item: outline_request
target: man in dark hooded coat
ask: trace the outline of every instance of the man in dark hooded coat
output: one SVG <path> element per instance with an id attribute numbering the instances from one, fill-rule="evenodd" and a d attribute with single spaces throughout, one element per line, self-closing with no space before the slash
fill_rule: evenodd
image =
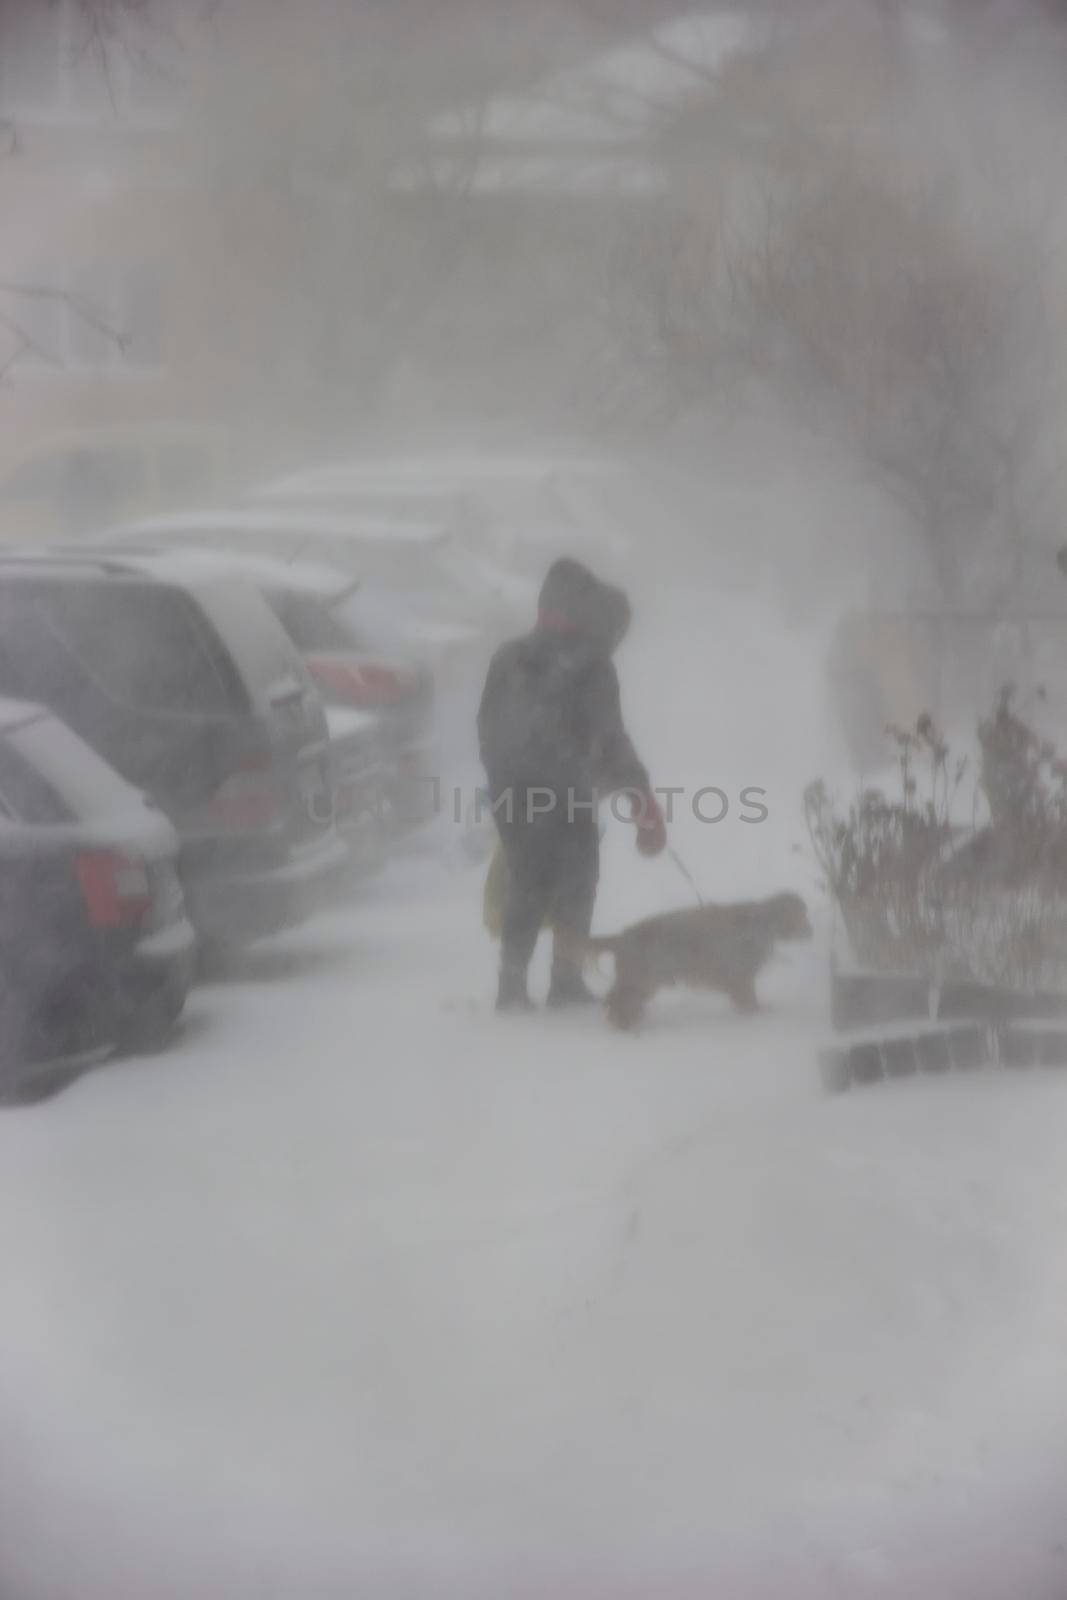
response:
<path id="1" fill-rule="evenodd" d="M 589 933 L 599 872 L 599 836 L 595 798 L 620 789 L 630 792 L 639 850 L 653 856 L 666 846 L 666 825 L 643 766 L 623 726 L 618 679 L 611 655 L 628 628 L 631 608 L 622 590 L 603 583 L 579 562 L 563 558 L 552 565 L 541 589 L 537 624 L 531 632 L 500 647 L 490 665 L 478 715 L 479 742 L 494 813 L 508 867 L 508 892 L 503 924 L 498 1009 L 527 1009 L 527 970 L 543 921 L 550 916 L 554 927 Z M 578 965 L 556 941 L 548 1000 L 553 1007 L 592 999 Z"/>

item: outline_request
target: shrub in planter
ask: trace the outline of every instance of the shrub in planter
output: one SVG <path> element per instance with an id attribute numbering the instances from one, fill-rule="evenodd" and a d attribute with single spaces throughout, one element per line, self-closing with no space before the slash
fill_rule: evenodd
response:
<path id="1" fill-rule="evenodd" d="M 966 758 L 955 760 L 928 715 L 919 718 L 913 730 L 887 729 L 896 744 L 899 793 L 863 790 L 843 813 L 821 780 L 805 792 L 804 813 L 814 854 L 842 920 L 855 962 L 875 972 L 915 973 L 933 980 L 968 979 L 1026 993 L 1061 988 L 1067 983 L 1067 766 L 1018 714 L 1010 686 L 1002 691 L 993 712 L 979 724 L 979 784 L 990 811 L 988 824 L 962 826 L 954 820 L 960 788 L 969 766 Z"/>

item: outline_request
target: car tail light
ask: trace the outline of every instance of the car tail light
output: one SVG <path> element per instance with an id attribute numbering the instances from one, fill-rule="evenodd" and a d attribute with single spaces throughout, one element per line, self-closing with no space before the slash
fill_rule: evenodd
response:
<path id="1" fill-rule="evenodd" d="M 91 925 L 100 929 L 114 929 L 134 927 L 140 924 L 152 909 L 152 897 L 148 869 L 144 863 L 113 851 L 93 850 L 79 853 L 75 860 L 75 868 Z"/>
<path id="2" fill-rule="evenodd" d="M 271 769 L 273 762 L 272 754 L 270 750 L 264 747 L 251 747 L 242 754 L 236 765 L 236 773 L 265 773 Z"/>
<path id="3" fill-rule="evenodd" d="M 238 830 L 258 830 L 268 828 L 281 819 L 279 799 L 274 779 L 272 751 L 267 747 L 257 745 L 249 748 L 239 757 L 234 769 L 222 782 L 212 797 L 198 812 L 198 817 L 208 823 Z"/>
<path id="4" fill-rule="evenodd" d="M 331 695 L 348 704 L 363 708 L 371 708 L 394 704 L 410 694 L 414 681 L 410 673 L 373 662 L 359 661 L 337 656 L 310 656 L 306 663 L 317 684 Z"/>
<path id="5" fill-rule="evenodd" d="M 270 827 L 279 817 L 278 798 L 272 786 L 260 780 L 250 781 L 244 773 L 237 773 L 225 780 L 203 811 L 208 819 L 239 829 L 256 830 Z"/>

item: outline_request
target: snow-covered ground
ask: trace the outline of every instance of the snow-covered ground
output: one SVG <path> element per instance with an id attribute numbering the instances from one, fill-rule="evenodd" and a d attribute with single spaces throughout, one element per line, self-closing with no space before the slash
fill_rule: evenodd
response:
<path id="1" fill-rule="evenodd" d="M 163 1057 L 108 1066 L 48 1104 L 0 1119 L 0 1595 L 5 1600 L 316 1600 L 320 1597 L 618 1595 L 1058 1597 L 1067 1592 L 1067 1185 L 1063 1157 L 1067 1077 L 992 1073 L 899 1082 L 828 1100 L 818 1088 L 814 1054 L 824 1026 L 825 936 L 766 973 L 764 1015 L 739 1019 L 714 997 L 661 996 L 641 1037 L 617 1037 L 594 1015 L 497 1019 L 490 1010 L 495 952 L 480 928 L 480 871 L 454 854 L 396 865 L 349 907 L 249 953 L 232 979 L 193 996 L 183 1038 Z M 767 788 L 767 823 L 702 825 L 683 806 L 673 839 L 705 890 L 719 897 L 814 885 L 799 831 L 799 787 L 820 768 L 818 661 L 803 640 L 771 638 L 757 604 L 738 594 L 709 608 L 699 583 L 686 594 L 649 589 L 619 663 L 633 731 L 661 783 Z M 598 926 L 688 898 L 671 861 L 641 862 L 625 827 L 608 825 Z"/>

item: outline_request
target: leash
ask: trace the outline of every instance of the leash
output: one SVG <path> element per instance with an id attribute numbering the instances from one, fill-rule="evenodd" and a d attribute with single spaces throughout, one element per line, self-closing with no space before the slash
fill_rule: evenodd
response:
<path id="1" fill-rule="evenodd" d="M 668 845 L 667 849 L 670 857 L 678 870 L 688 883 L 692 889 L 700 906 L 705 904 L 697 883 L 673 846 Z"/>

